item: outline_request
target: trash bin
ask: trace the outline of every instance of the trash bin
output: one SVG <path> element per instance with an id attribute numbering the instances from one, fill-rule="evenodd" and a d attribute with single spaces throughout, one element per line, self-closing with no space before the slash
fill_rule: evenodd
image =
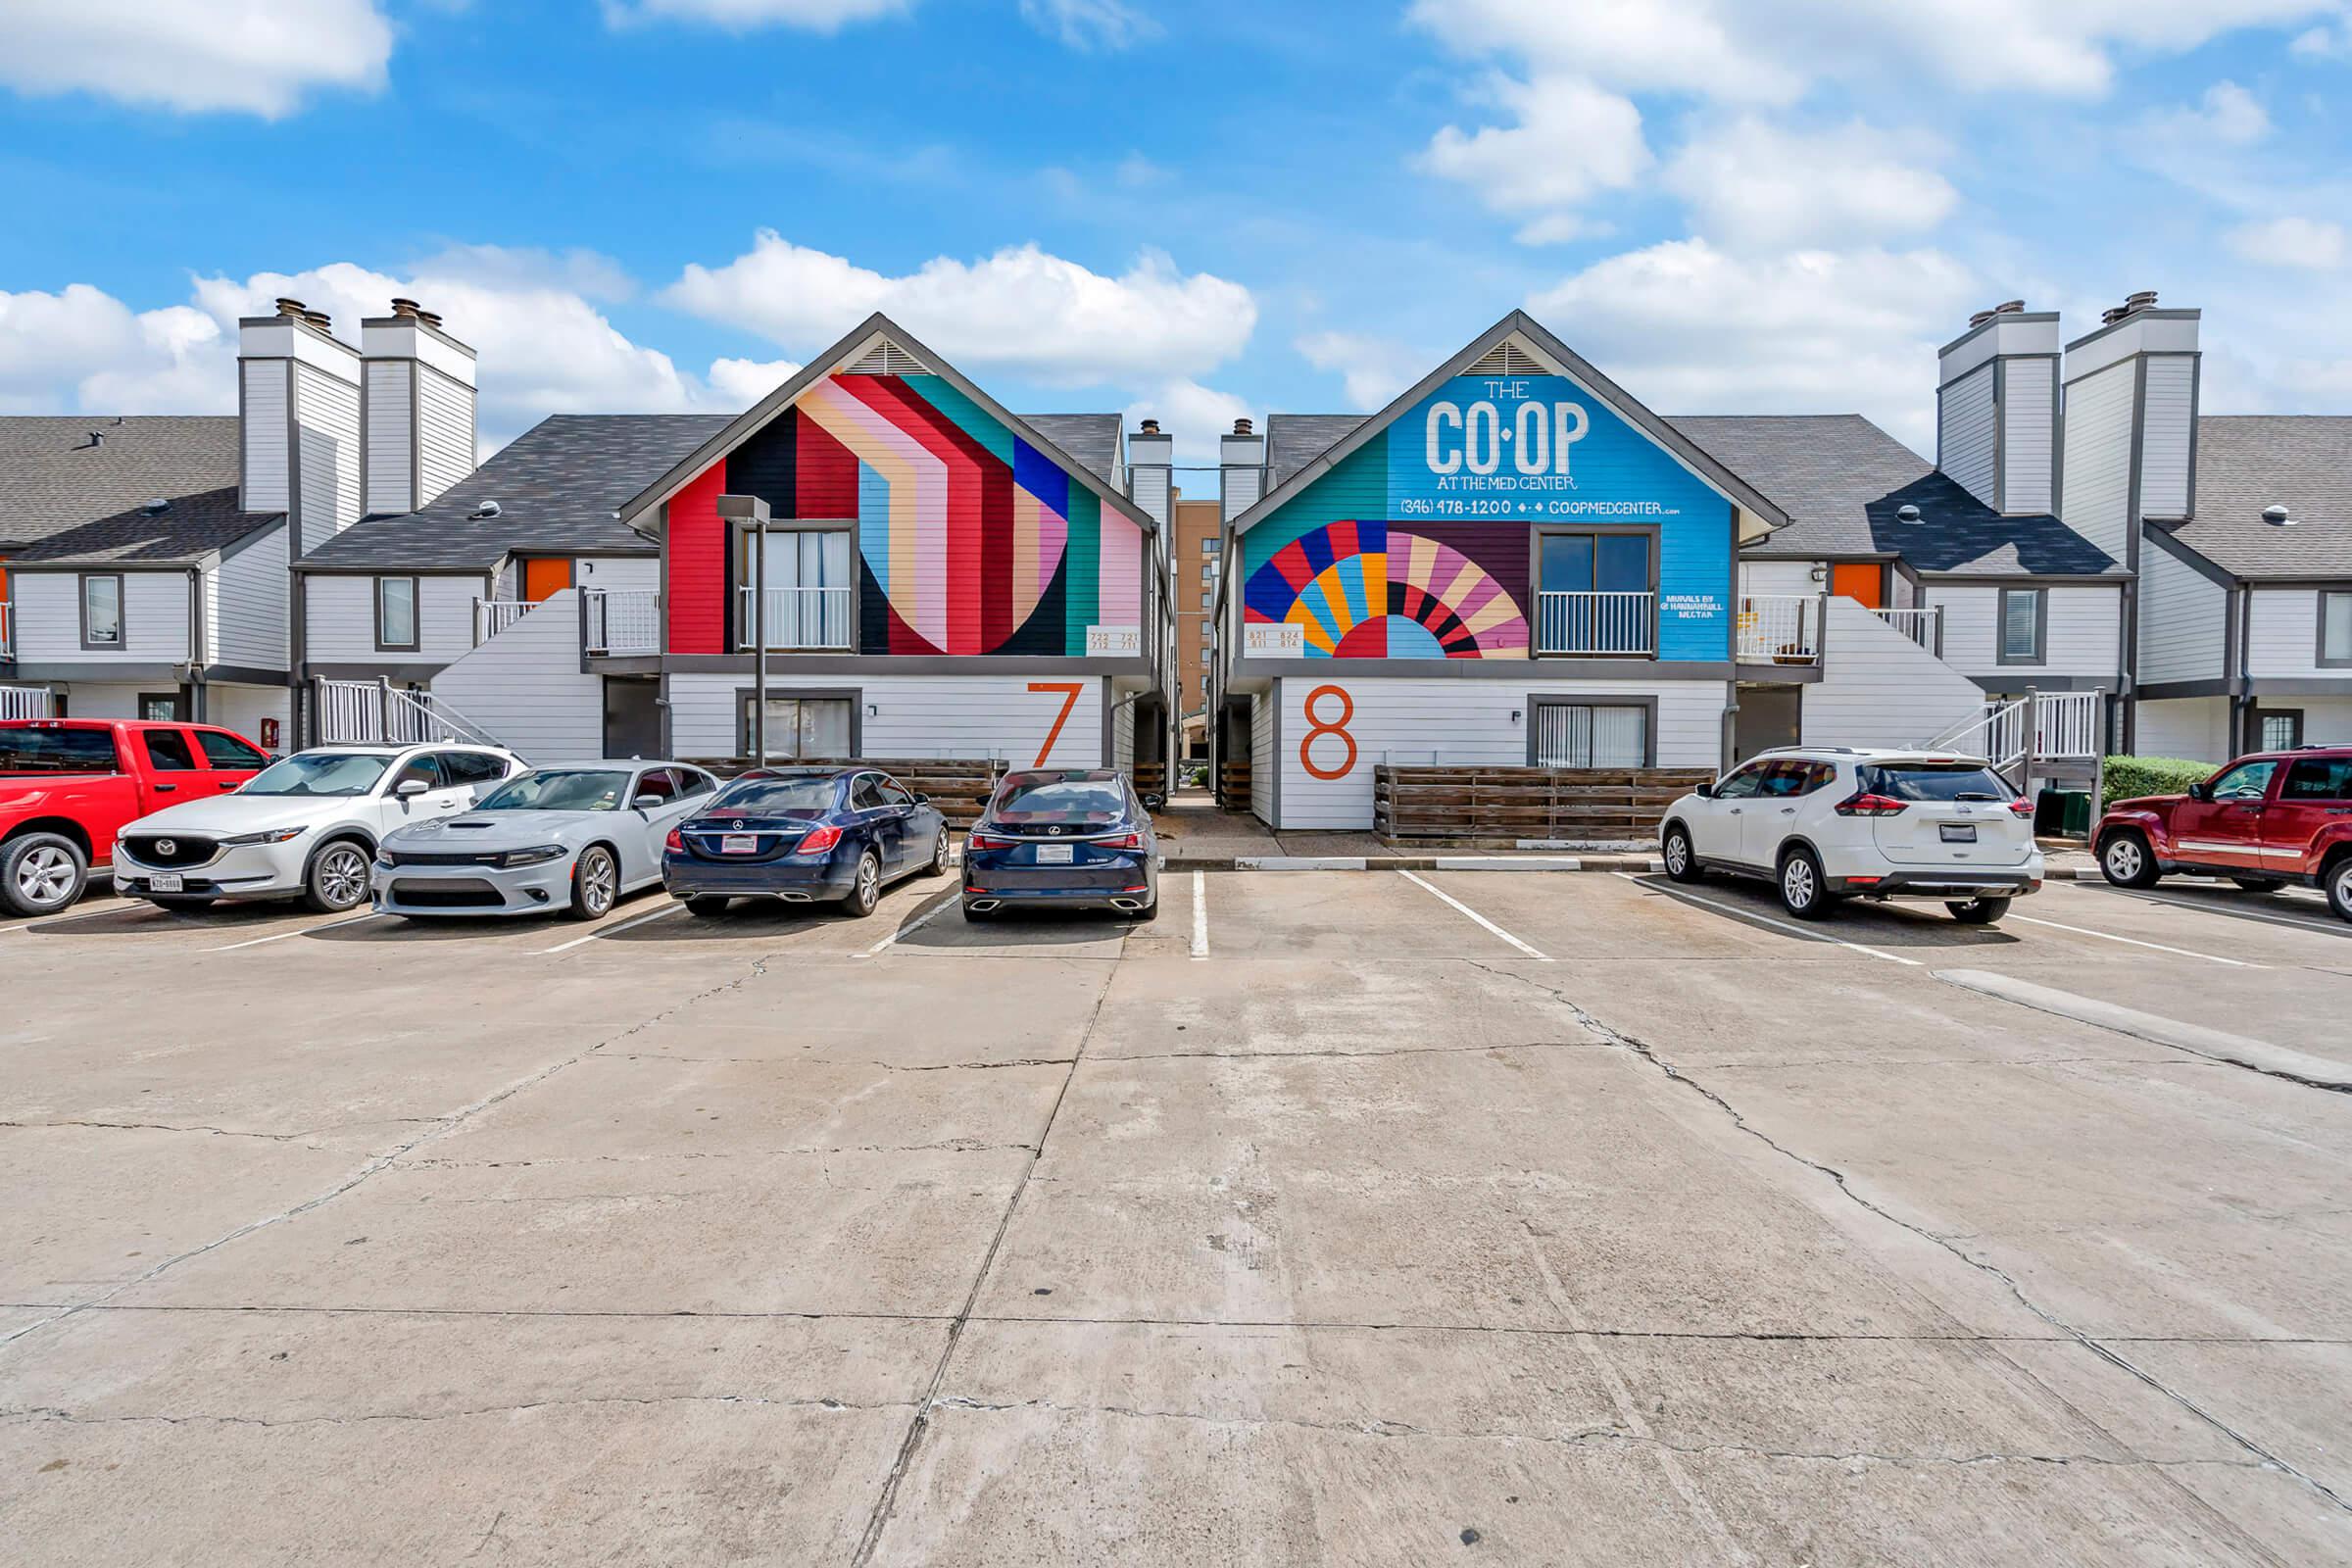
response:
<path id="1" fill-rule="evenodd" d="M 2034 832 L 2037 837 L 2072 837 L 2087 839 L 2092 823 L 2092 800 L 2087 792 L 2045 789 L 2037 796 L 2034 817 Z"/>

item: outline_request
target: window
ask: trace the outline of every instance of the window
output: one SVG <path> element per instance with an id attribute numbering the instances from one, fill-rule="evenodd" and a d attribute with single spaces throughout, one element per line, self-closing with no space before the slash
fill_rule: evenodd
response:
<path id="1" fill-rule="evenodd" d="M 416 651 L 418 646 L 418 580 L 414 577 L 379 577 L 376 581 L 376 645 L 379 651 Z"/>
<path id="2" fill-rule="evenodd" d="M 851 531 L 842 525 L 819 528 L 771 527 L 766 534 L 764 633 L 770 649 L 850 648 L 856 580 Z M 752 587 L 761 579 L 756 550 L 760 530 L 745 528 L 738 533 L 738 580 L 744 587 L 738 598 L 738 646 L 751 648 L 755 636 Z"/>
<path id="3" fill-rule="evenodd" d="M 472 752 L 448 752 L 439 754 L 443 774 L 451 785 L 468 787 L 497 782 L 506 776 L 507 769 L 504 760 L 488 754 Z"/>
<path id="4" fill-rule="evenodd" d="M 2334 802 L 2352 800 L 2352 758 L 2320 759 L 2308 758 L 2293 760 L 2280 790 L 2280 802 Z"/>
<path id="5" fill-rule="evenodd" d="M 1214 594 L 1213 590 L 1203 590 L 1200 597 L 1200 608 L 1205 611 L 1214 608 Z"/>
<path id="6" fill-rule="evenodd" d="M 1767 762 L 1751 762 L 1726 777 L 1715 789 L 1713 798 L 1719 800 L 1750 798 L 1758 794 L 1766 770 L 1771 764 Z"/>
<path id="7" fill-rule="evenodd" d="M 81 644 L 86 649 L 118 649 L 123 646 L 124 632 L 122 609 L 123 579 L 120 574 L 88 574 L 80 579 L 81 605 Z"/>
<path id="8" fill-rule="evenodd" d="M 181 700 L 176 692 L 141 693 L 136 701 L 139 719 L 152 722 L 173 722 L 181 717 Z"/>
<path id="9" fill-rule="evenodd" d="M 1126 811 L 1125 790 L 1117 778 L 1079 773 L 1067 776 L 1054 773 L 1009 774 L 985 814 L 996 822 L 1006 827 L 1034 824 L 1100 826 L 1118 821 Z"/>
<path id="10" fill-rule="evenodd" d="M 1648 532 L 1577 532 L 1545 530 L 1538 534 L 1536 569 L 1538 581 L 1538 653 L 1609 654 L 1648 656 L 1654 649 L 1652 602 L 1653 536 Z"/>
<path id="11" fill-rule="evenodd" d="M 893 779 L 879 777 L 878 785 L 884 804 L 896 807 L 906 807 L 915 805 L 912 793 Z"/>
<path id="12" fill-rule="evenodd" d="M 810 697 L 771 695 L 766 704 L 765 748 L 761 760 L 799 760 L 851 758 L 857 753 L 854 717 L 854 700 L 848 697 Z M 760 743 L 753 722 L 754 693 L 742 694 L 742 753 L 747 757 L 757 756 Z"/>
<path id="13" fill-rule="evenodd" d="M 637 797 L 652 796 L 664 803 L 677 799 L 680 793 L 674 771 L 668 768 L 647 769 L 636 781 L 633 799 Z"/>
<path id="14" fill-rule="evenodd" d="M 267 755 L 235 736 L 220 731 L 198 730 L 196 734 L 200 746 L 210 765 L 217 769 L 261 769 L 270 763 Z"/>
<path id="15" fill-rule="evenodd" d="M 474 809 L 483 811 L 543 809 L 572 811 L 615 811 L 626 804 L 621 797 L 629 776 L 620 769 L 553 769 L 529 772 L 495 791 Z"/>
<path id="16" fill-rule="evenodd" d="M 2256 711 L 2255 718 L 2258 742 L 2254 749 L 2264 751 L 2292 751 L 2302 746 L 2304 712 L 2299 710 L 2273 710 Z"/>
<path id="17" fill-rule="evenodd" d="M 1881 795 L 1902 802 L 2004 802 L 2016 799 L 2016 792 L 2001 777 L 1981 765 L 1962 763 L 1903 763 L 1863 766 L 1859 771 L 1858 782 L 1861 793 Z"/>
<path id="18" fill-rule="evenodd" d="M 0 727 L 0 774 L 89 773 L 112 773 L 120 770 L 111 728 L 59 728 Z"/>
<path id="19" fill-rule="evenodd" d="M 379 780 L 394 759 L 386 753 L 306 752 L 278 760 L 246 784 L 239 793 L 258 796 L 316 797 L 352 797 L 366 794 Z"/>
<path id="20" fill-rule="evenodd" d="M 1828 763 L 1789 759 L 1781 759 L 1770 762 L 1761 775 L 1756 793 L 1761 798 L 1789 799 L 1810 795 L 1834 780 L 1836 768 Z"/>
<path id="21" fill-rule="evenodd" d="M 716 788 L 716 781 L 712 776 L 698 769 L 681 766 L 675 770 L 681 781 L 681 797 L 690 799 L 709 793 Z"/>
<path id="22" fill-rule="evenodd" d="M 2041 588 L 2000 589 L 1998 605 L 1998 662 L 2008 664 L 2044 662 L 2047 618 L 2047 592 Z"/>
<path id="23" fill-rule="evenodd" d="M 177 730 L 154 729 L 144 732 L 144 740 L 151 767 L 158 771 L 193 770 L 196 766 L 193 753 L 184 734 Z"/>
<path id="24" fill-rule="evenodd" d="M 1221 552 L 1221 539 L 1213 536 L 1203 539 L 1200 543 L 1200 550 L 1203 555 L 1215 556 Z"/>
<path id="25" fill-rule="evenodd" d="M 2242 763 L 2226 771 L 2214 780 L 2210 786 L 2212 797 L 2217 802 L 2254 802 L 2262 800 L 2267 793 L 2271 779 L 2278 764 L 2276 759 Z"/>
<path id="26" fill-rule="evenodd" d="M 859 774 L 853 786 L 850 801 L 850 808 L 855 810 L 869 810 L 881 808 L 888 805 L 880 791 L 878 774 Z"/>
<path id="27" fill-rule="evenodd" d="M 837 781 L 829 776 L 771 779 L 739 779 L 730 784 L 707 808 L 713 812 L 735 811 L 747 816 L 784 816 L 810 818 L 834 810 Z"/>
<path id="28" fill-rule="evenodd" d="M 1537 702 L 1531 733 L 1531 765 L 1567 768 L 1639 768 L 1648 765 L 1650 713 L 1647 707 Z"/>
<path id="29" fill-rule="evenodd" d="M 2352 667 L 2352 591 L 2328 590 L 2320 593 L 2318 664 L 2328 667 Z"/>
<path id="30" fill-rule="evenodd" d="M 1201 581 L 1213 583 L 1218 574 L 1218 566 L 1214 561 L 1201 563 Z"/>
<path id="31" fill-rule="evenodd" d="M 428 791 L 443 787 L 444 780 L 438 758 L 435 754 L 423 754 L 410 760 L 399 771 L 389 786 L 390 793 L 397 794 L 402 785 L 414 780 L 422 782 Z"/>

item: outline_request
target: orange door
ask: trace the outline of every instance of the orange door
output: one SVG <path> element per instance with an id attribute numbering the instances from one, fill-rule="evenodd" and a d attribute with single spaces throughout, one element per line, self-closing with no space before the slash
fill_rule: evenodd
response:
<path id="1" fill-rule="evenodd" d="M 1885 567 L 1878 564 L 1838 564 L 1832 566 L 1832 591 L 1835 595 L 1850 598 L 1873 610 L 1885 608 Z"/>
<path id="2" fill-rule="evenodd" d="M 539 603 L 555 593 L 572 586 L 572 562 L 564 559 L 526 559 L 523 564 L 523 599 L 529 603 Z"/>

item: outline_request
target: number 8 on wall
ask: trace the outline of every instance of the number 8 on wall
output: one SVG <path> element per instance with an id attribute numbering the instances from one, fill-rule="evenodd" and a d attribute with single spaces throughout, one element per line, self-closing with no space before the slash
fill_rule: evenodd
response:
<path id="1" fill-rule="evenodd" d="M 1338 685 L 1326 684 L 1312 689 L 1307 695 L 1302 706 L 1308 727 L 1298 746 L 1299 764 L 1310 776 L 1326 781 L 1341 779 L 1352 772 L 1358 758 L 1356 742 L 1347 727 L 1353 715 L 1353 703 L 1348 693 Z M 1335 767 L 1325 767 L 1316 761 L 1313 751 L 1316 740 L 1326 736 L 1335 738 L 1345 747 L 1345 759 Z M 1336 698 L 1341 706 L 1337 719 L 1325 719 L 1318 711 L 1318 703 L 1327 698 Z"/>

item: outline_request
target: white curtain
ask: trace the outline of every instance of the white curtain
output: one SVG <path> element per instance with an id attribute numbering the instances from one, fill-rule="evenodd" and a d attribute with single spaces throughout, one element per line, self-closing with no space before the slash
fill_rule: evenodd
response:
<path id="1" fill-rule="evenodd" d="M 1627 769 L 1643 767 L 1647 754 L 1647 710 L 1639 707 L 1544 704 L 1536 709 L 1537 730 L 1536 764 L 1550 767 Z"/>

